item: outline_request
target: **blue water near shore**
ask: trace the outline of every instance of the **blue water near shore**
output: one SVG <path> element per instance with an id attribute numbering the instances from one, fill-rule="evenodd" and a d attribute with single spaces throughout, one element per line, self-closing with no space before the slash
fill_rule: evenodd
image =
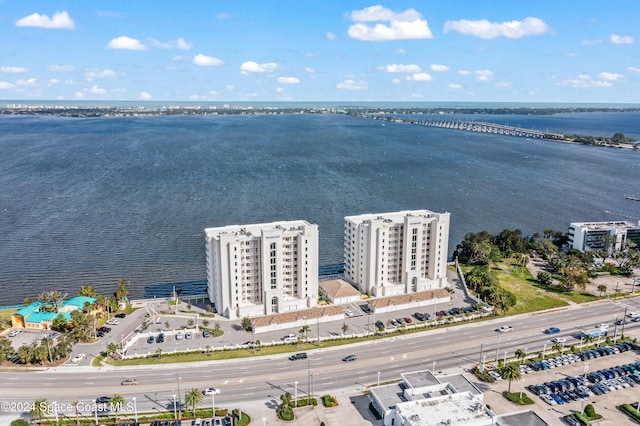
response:
<path id="1" fill-rule="evenodd" d="M 176 283 L 194 293 L 204 292 L 206 273 L 203 229 L 207 227 L 301 219 L 320 225 L 320 264 L 342 262 L 343 216 L 421 208 L 451 212 L 450 254 L 466 233 L 518 228 L 527 234 L 548 229 L 565 231 L 570 222 L 618 219 L 625 217 L 604 214 L 606 210 L 632 217 L 640 217 L 640 203 L 623 199 L 623 195 L 640 193 L 640 151 L 586 146 L 391 123 L 339 115 L 220 116 L 73 118 L 26 116 L 0 116 L 0 284 L 0 305 L 14 304 L 52 288 L 74 294 L 82 284 L 94 284 L 102 293 L 112 292 L 120 277 L 130 282 L 131 297 L 162 295 Z M 467 116 L 472 119 L 565 133 L 612 135 L 615 131 L 640 139 L 640 114 L 615 112 L 542 116 Z"/>

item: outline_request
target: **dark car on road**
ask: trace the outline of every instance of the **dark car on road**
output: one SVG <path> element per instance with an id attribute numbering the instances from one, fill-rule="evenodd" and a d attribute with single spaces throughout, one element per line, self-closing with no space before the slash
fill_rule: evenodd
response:
<path id="1" fill-rule="evenodd" d="M 98 331 L 100 331 L 104 333 L 109 333 L 111 330 L 111 328 L 105 326 L 101 326 L 103 327 L 98 328 Z"/>
<path id="2" fill-rule="evenodd" d="M 102 396 L 97 398 L 96 399 L 96 403 L 101 404 L 105 404 L 110 402 L 111 398 L 112 397 L 106 396 Z"/>
<path id="3" fill-rule="evenodd" d="M 560 332 L 560 329 L 556 327 L 551 327 L 545 330 L 544 331 L 545 334 L 556 334 Z"/>
<path id="4" fill-rule="evenodd" d="M 126 317 L 126 314 L 124 313 L 119 313 L 113 316 L 116 318 L 120 318 L 121 319 Z"/>
<path id="5" fill-rule="evenodd" d="M 356 355 L 349 355 L 343 358 L 342 359 L 343 362 L 350 362 L 358 360 Z"/>
<path id="6" fill-rule="evenodd" d="M 300 353 L 298 353 L 290 356 L 289 359 L 289 360 L 293 361 L 303 359 L 307 359 L 307 354 L 304 352 Z"/>

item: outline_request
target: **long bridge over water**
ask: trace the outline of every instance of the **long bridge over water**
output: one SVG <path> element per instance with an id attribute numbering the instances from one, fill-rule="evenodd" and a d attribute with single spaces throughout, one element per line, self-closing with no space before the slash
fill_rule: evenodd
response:
<path id="1" fill-rule="evenodd" d="M 466 120 L 446 119 L 436 119 L 420 120 L 381 116 L 374 116 L 368 115 L 365 117 L 374 119 L 432 127 L 487 133 L 502 135 L 531 138 L 561 140 L 565 139 L 565 135 L 559 133 L 547 132 L 492 123 Z"/>

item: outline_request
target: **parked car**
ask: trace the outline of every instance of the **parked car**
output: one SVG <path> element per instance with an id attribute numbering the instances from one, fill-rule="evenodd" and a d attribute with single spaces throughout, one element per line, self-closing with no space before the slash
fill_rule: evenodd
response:
<path id="1" fill-rule="evenodd" d="M 185 335 L 185 339 L 189 339 L 193 338 L 193 333 L 191 332 L 186 332 Z"/>
<path id="2" fill-rule="evenodd" d="M 407 317 L 406 317 L 402 319 L 406 322 L 405 323 L 409 324 L 413 323 L 412 322 L 411 318 Z"/>
<path id="3" fill-rule="evenodd" d="M 382 321 L 378 320 L 375 323 L 376 328 L 380 329 L 384 329 L 385 327 L 384 323 Z"/>
<path id="4" fill-rule="evenodd" d="M 293 361 L 301 359 L 307 359 L 307 355 L 305 352 L 301 352 L 290 356 L 289 359 L 289 360 Z"/>
<path id="5" fill-rule="evenodd" d="M 116 318 L 118 318 L 122 319 L 126 317 L 126 314 L 124 313 L 119 313 L 113 316 Z"/>
<path id="6" fill-rule="evenodd" d="M 84 359 L 86 355 L 84 353 L 80 353 L 73 357 L 71 361 L 76 364 L 80 362 Z"/>
<path id="7" fill-rule="evenodd" d="M 560 332 L 560 329 L 556 327 L 551 327 L 545 330 L 544 331 L 545 334 L 556 334 Z"/>
<path id="8" fill-rule="evenodd" d="M 180 331 L 178 331 L 175 335 L 175 340 L 182 340 L 184 337 L 183 333 Z"/>
<path id="9" fill-rule="evenodd" d="M 147 339 L 147 343 L 150 344 L 154 343 L 155 339 L 153 335 L 149 335 Z"/>
<path id="10" fill-rule="evenodd" d="M 100 331 L 104 333 L 109 333 L 111 330 L 111 328 L 105 326 L 101 326 L 103 327 L 98 328 L 98 331 Z"/>
<path id="11" fill-rule="evenodd" d="M 203 336 L 204 338 L 208 338 L 212 335 L 211 334 L 210 330 L 206 329 L 204 330 L 203 331 Z"/>
<path id="12" fill-rule="evenodd" d="M 15 329 L 11 331 L 8 335 L 10 337 L 14 337 L 21 333 L 21 330 L 19 329 Z"/>
<path id="13" fill-rule="evenodd" d="M 165 337 L 163 333 L 161 333 L 157 336 L 156 341 L 158 343 L 163 343 L 164 341 L 164 337 Z"/>
<path id="14" fill-rule="evenodd" d="M 216 388 L 207 388 L 202 391 L 203 395 L 207 396 L 216 395 L 220 394 L 220 390 Z"/>
<path id="15" fill-rule="evenodd" d="M 127 386 L 132 385 L 136 385 L 138 384 L 137 379 L 133 378 L 131 379 L 126 379 L 120 383 L 122 384 L 120 385 Z"/>
<path id="16" fill-rule="evenodd" d="M 354 315 L 352 311 L 348 309 L 346 310 L 345 311 L 345 315 L 348 317 L 352 317 Z"/>
<path id="17" fill-rule="evenodd" d="M 119 324 L 119 320 L 116 318 L 112 318 L 108 320 L 107 319 L 106 324 L 113 325 L 117 325 Z"/>
<path id="18" fill-rule="evenodd" d="M 356 355 L 349 355 L 343 358 L 342 359 L 343 362 L 350 362 L 358 360 Z"/>

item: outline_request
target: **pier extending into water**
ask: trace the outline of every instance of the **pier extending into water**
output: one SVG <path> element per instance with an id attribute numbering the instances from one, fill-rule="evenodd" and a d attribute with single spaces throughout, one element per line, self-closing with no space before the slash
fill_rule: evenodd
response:
<path id="1" fill-rule="evenodd" d="M 540 139 L 565 140 L 566 136 L 560 133 L 546 132 L 536 130 L 485 122 L 444 118 L 432 118 L 425 120 L 408 119 L 386 116 L 364 115 L 368 118 L 393 122 L 451 129 L 486 133 L 511 136 Z"/>

